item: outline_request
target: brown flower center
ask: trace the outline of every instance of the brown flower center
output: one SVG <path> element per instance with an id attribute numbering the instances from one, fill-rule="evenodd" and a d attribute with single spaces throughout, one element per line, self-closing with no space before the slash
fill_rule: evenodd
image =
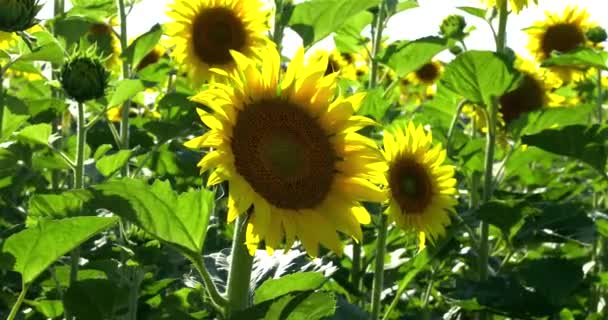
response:
<path id="1" fill-rule="evenodd" d="M 500 99 L 500 112 L 502 113 L 504 121 L 508 124 L 519 117 L 523 114 L 529 112 L 539 109 L 545 104 L 545 92 L 542 84 L 530 74 L 524 73 L 524 77 L 520 86 L 516 89 L 503 95 Z"/>
<path id="2" fill-rule="evenodd" d="M 114 37 L 112 27 L 106 24 L 102 23 L 97 23 L 90 26 L 89 31 L 87 35 L 87 40 L 92 43 L 96 44 L 97 52 L 104 57 L 109 57 L 118 52 L 118 48 L 115 46 L 116 44 L 113 37 Z"/>
<path id="3" fill-rule="evenodd" d="M 328 75 L 332 73 L 337 72 L 340 70 L 340 66 L 338 62 L 330 56 L 328 59 L 328 62 L 326 70 L 324 74 L 324 75 Z"/>
<path id="4" fill-rule="evenodd" d="M 431 84 L 435 82 L 439 76 L 440 71 L 436 64 L 431 62 L 424 65 L 415 72 L 418 79 L 422 82 L 426 84 Z"/>
<path id="5" fill-rule="evenodd" d="M 136 68 L 136 71 L 139 71 L 159 61 L 161 57 L 161 53 L 158 50 L 154 49 L 145 56 L 139 63 Z"/>
<path id="6" fill-rule="evenodd" d="M 393 197 L 399 205 L 402 211 L 406 214 L 422 214 L 426 208 L 430 205 L 433 195 L 432 181 L 426 169 L 414 159 L 410 158 L 405 158 L 395 162 L 390 168 L 389 183 Z"/>
<path id="7" fill-rule="evenodd" d="M 233 132 L 231 146 L 237 172 L 251 185 L 254 190 L 270 203 L 279 208 L 295 210 L 314 208 L 324 200 L 329 192 L 333 181 L 337 156 L 326 133 L 317 121 L 299 106 L 277 98 L 271 100 L 259 101 L 247 106 L 239 113 Z"/>
<path id="8" fill-rule="evenodd" d="M 545 58 L 550 57 L 553 51 L 563 52 L 567 52 L 572 50 L 585 43 L 585 33 L 577 25 L 568 23 L 561 23 L 548 27 L 543 36 L 541 41 L 542 51 Z"/>
<path id="9" fill-rule="evenodd" d="M 192 39 L 195 55 L 202 61 L 210 65 L 226 64 L 233 61 L 230 50 L 241 51 L 246 44 L 247 40 L 247 35 L 245 27 L 242 20 L 231 10 L 227 8 L 218 7 L 203 10 L 195 19 L 192 28 Z"/>

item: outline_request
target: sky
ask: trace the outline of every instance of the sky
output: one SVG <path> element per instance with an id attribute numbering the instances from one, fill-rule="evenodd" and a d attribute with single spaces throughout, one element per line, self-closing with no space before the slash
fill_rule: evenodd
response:
<path id="1" fill-rule="evenodd" d="M 479 7 L 482 0 L 418 0 L 419 7 L 402 12 L 392 17 L 385 34 L 390 40 L 411 40 L 437 34 L 441 21 L 448 15 L 456 13 L 464 15 L 468 26 L 476 26 L 474 30 L 466 41 L 468 49 L 494 50 L 494 42 L 491 31 L 485 22 L 479 18 L 465 13 L 456 7 L 467 6 Z M 530 57 L 526 47 L 528 40 L 528 36 L 522 29 L 530 26 L 536 21 L 543 20 L 546 12 L 562 12 L 567 6 L 577 5 L 588 10 L 591 16 L 590 21 L 599 24 L 608 30 L 608 0 L 538 0 L 539 6 L 533 4 L 518 15 L 510 15 L 507 33 L 507 43 L 516 52 L 525 57 Z M 165 14 L 167 7 L 173 0 L 142 0 L 134 9 L 128 18 L 128 28 L 129 38 L 133 38 L 146 31 L 155 24 L 168 22 L 169 18 Z M 302 43 L 301 39 L 293 31 L 287 30 L 285 35 L 284 56 L 292 56 Z M 52 17 L 52 0 L 47 0 L 46 5 L 38 16 L 44 19 Z M 331 36 L 316 44 L 314 48 L 332 49 L 333 45 L 333 40 Z M 447 60 L 452 56 L 447 52 L 439 56 L 440 59 Z"/>

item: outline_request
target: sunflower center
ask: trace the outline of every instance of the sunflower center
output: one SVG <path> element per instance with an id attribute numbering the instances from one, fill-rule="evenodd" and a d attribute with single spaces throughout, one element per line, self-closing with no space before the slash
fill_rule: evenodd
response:
<path id="1" fill-rule="evenodd" d="M 324 75 L 328 75 L 332 73 L 337 72 L 340 70 L 340 66 L 339 63 L 330 57 L 328 60 L 328 62 L 326 70 L 324 74 Z"/>
<path id="2" fill-rule="evenodd" d="M 561 23 L 548 27 L 542 39 L 542 50 L 545 57 L 550 57 L 552 52 L 552 51 L 565 52 L 570 51 L 585 43 L 585 36 L 582 30 L 577 25 L 565 23 Z"/>
<path id="3" fill-rule="evenodd" d="M 246 32 L 244 24 L 239 17 L 237 17 L 233 11 L 227 8 L 218 7 L 204 10 L 195 18 L 192 27 L 192 42 L 196 56 L 202 61 L 210 65 L 223 64 L 229 63 L 233 61 L 229 50 L 240 50 L 246 45 Z"/>
<path id="4" fill-rule="evenodd" d="M 507 124 L 521 116 L 522 114 L 539 109 L 545 104 L 545 94 L 543 85 L 530 74 L 524 73 L 524 77 L 520 86 L 516 89 L 500 97 L 500 111 L 502 114 L 504 120 Z"/>
<path id="5" fill-rule="evenodd" d="M 433 63 L 427 63 L 420 68 L 416 71 L 416 75 L 418 79 L 425 83 L 432 83 L 438 78 L 439 74 L 439 70 L 437 66 Z"/>
<path id="6" fill-rule="evenodd" d="M 329 192 L 333 181 L 337 156 L 326 133 L 319 123 L 298 105 L 277 98 L 256 102 L 246 106 L 239 114 L 233 130 L 231 147 L 237 172 L 250 184 L 253 189 L 267 201 L 278 208 L 294 210 L 314 208 L 324 200 Z"/>
<path id="7" fill-rule="evenodd" d="M 407 214 L 422 214 L 431 202 L 433 195 L 432 183 L 426 168 L 415 160 L 410 158 L 395 162 L 392 166 L 390 170 L 389 182 L 393 198 L 396 199 L 402 210 Z"/>

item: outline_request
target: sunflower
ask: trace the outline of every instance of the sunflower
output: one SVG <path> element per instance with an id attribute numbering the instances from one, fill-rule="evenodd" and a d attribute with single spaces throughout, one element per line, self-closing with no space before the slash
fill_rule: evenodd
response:
<path id="1" fill-rule="evenodd" d="M 210 88 L 195 96 L 193 100 L 214 110 L 210 112 L 198 109 L 201 119 L 211 130 L 185 144 L 190 148 L 209 147 L 214 148 L 199 163 L 202 172 L 214 168 L 206 184 L 214 185 L 227 180 L 229 185 L 228 208 L 228 222 L 233 221 L 238 215 L 250 213 L 247 230 L 247 244 L 252 255 L 262 239 L 269 252 L 279 247 L 284 237 L 288 249 L 297 237 L 311 256 L 317 256 L 319 243 L 339 254 L 343 251 L 337 230 L 360 241 L 362 237 L 360 223 L 366 224 L 370 222 L 369 214 L 359 201 L 383 202 L 386 194 L 373 183 L 383 181 L 382 171 L 385 167 L 380 153 L 372 140 L 356 133 L 359 129 L 376 123 L 365 117 L 351 115 L 358 109 L 364 97 L 361 93 L 347 98 L 335 97 L 337 73 L 324 76 L 328 58 L 304 65 L 304 49 L 298 51 L 280 81 L 280 56 L 274 47 L 269 47 L 262 57 L 261 68 L 251 59 L 236 51 L 232 52 L 237 68 L 231 74 L 215 69 L 229 79 L 230 86 L 213 82 Z"/>
<path id="2" fill-rule="evenodd" d="M 510 0 L 510 5 L 513 10 L 515 13 L 519 13 L 524 7 L 528 7 L 530 0 Z M 481 0 L 486 3 L 487 7 L 491 8 L 497 6 L 495 7 L 499 7 L 507 0 Z M 534 0 L 534 3 L 536 4 L 539 2 L 536 0 Z"/>
<path id="3" fill-rule="evenodd" d="M 272 44 L 263 34 L 269 29 L 266 19 L 269 12 L 263 10 L 264 3 L 259 0 L 178 0 L 171 6 L 172 10 L 167 13 L 174 21 L 168 25 L 167 35 L 171 36 L 170 43 L 175 46 L 174 54 L 177 60 L 187 72 L 189 76 L 197 85 L 211 77 L 210 68 L 219 68 L 229 71 L 234 69 L 236 64 L 229 51 L 234 50 L 249 58 L 256 56 L 260 48 Z"/>
<path id="4" fill-rule="evenodd" d="M 355 67 L 344 57 L 349 57 L 351 56 L 346 56 L 335 50 L 328 53 L 326 50 L 317 50 L 310 56 L 310 60 L 314 63 L 324 59 L 327 61 L 327 66 L 324 75 L 328 75 L 335 72 L 339 74 L 339 76 L 343 78 L 352 80 L 356 80 L 357 76 Z"/>
<path id="5" fill-rule="evenodd" d="M 443 72 L 443 66 L 441 62 L 437 61 L 432 61 L 425 64 L 413 72 L 409 73 L 406 78 L 411 84 L 416 85 L 421 85 L 432 86 L 438 81 L 441 76 Z"/>
<path id="6" fill-rule="evenodd" d="M 537 61 L 541 62 L 550 57 L 553 51 L 564 53 L 569 52 L 581 46 L 590 45 L 586 38 L 585 34 L 590 27 L 589 18 L 589 14 L 585 9 L 579 10 L 577 6 L 572 7 L 567 6 L 562 15 L 546 12 L 546 20 L 537 22 L 531 27 L 525 30 L 530 35 L 528 48 Z M 567 67 L 551 67 L 550 69 L 567 82 L 573 80 L 577 80 L 585 74 L 576 69 Z"/>
<path id="7" fill-rule="evenodd" d="M 97 49 L 97 53 L 105 59 L 105 66 L 110 69 L 120 64 L 120 60 L 121 48 L 120 41 L 116 34 L 114 33 L 113 26 L 116 22 L 106 23 L 102 22 L 91 24 L 86 34 L 86 37 L 89 42 L 95 44 Z"/>
<path id="8" fill-rule="evenodd" d="M 384 155 L 389 167 L 386 176 L 390 197 L 386 211 L 391 219 L 400 227 L 404 229 L 413 229 L 425 235 L 432 241 L 445 233 L 445 227 L 450 224 L 450 214 L 457 202 L 455 198 L 456 188 L 455 170 L 453 166 L 442 164 L 446 158 L 446 152 L 440 144 L 433 147 L 431 133 L 426 133 L 421 125 L 416 127 L 411 121 L 406 127 L 397 128 L 392 135 L 389 131 L 384 133 Z M 421 241 L 422 246 L 425 241 Z"/>
<path id="9" fill-rule="evenodd" d="M 157 44 L 152 51 L 151 51 L 139 62 L 135 68 L 137 72 L 142 70 L 149 66 L 154 64 L 158 62 L 166 53 L 166 49 L 161 45 Z"/>

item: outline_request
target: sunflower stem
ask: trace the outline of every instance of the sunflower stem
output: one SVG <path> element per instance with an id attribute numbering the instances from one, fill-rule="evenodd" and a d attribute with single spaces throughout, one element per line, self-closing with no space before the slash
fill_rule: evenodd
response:
<path id="1" fill-rule="evenodd" d="M 598 115 L 597 116 L 598 122 L 600 125 L 603 121 L 603 98 L 602 77 L 602 73 L 601 69 L 598 69 L 597 76 L 597 92 L 598 90 L 597 97 L 597 111 Z"/>
<path id="2" fill-rule="evenodd" d="M 122 149 L 129 149 L 129 112 L 130 100 L 123 103 L 121 110 L 120 135 L 120 143 L 119 147 Z M 120 21 L 120 43 L 122 52 L 126 52 L 128 46 L 127 37 L 127 13 L 126 13 L 124 0 L 117 0 L 118 2 Z M 127 61 L 122 61 L 122 65 L 123 79 L 128 79 L 130 76 L 130 67 Z M 127 162 L 122 170 L 123 177 L 129 176 L 129 167 Z"/>
<path id="3" fill-rule="evenodd" d="M 379 62 L 377 58 L 377 55 L 380 50 L 382 39 L 383 30 L 385 17 L 385 3 L 383 0 L 378 7 L 378 12 L 375 17 L 375 23 L 373 27 L 372 36 L 371 66 L 370 71 L 369 88 L 374 89 L 377 85 L 378 80 L 378 76 Z"/>
<path id="4" fill-rule="evenodd" d="M 198 254 L 194 256 L 189 257 L 195 267 L 201 276 L 204 283 L 205 289 L 210 297 L 211 301 L 217 309 L 221 312 L 225 312 L 225 308 L 228 301 L 220 294 L 204 264 L 204 261 L 202 255 Z"/>
<path id="5" fill-rule="evenodd" d="M 456 109 L 456 111 L 453 117 L 447 134 L 446 147 L 446 151 L 449 157 L 450 154 L 451 156 L 451 143 L 456 125 L 464 107 L 468 102 L 466 99 L 461 101 L 458 105 Z"/>
<path id="6" fill-rule="evenodd" d="M 507 24 L 508 14 L 507 1 L 502 1 L 499 9 L 498 7 L 499 13 L 499 22 L 496 47 L 496 52 L 502 53 L 506 51 Z"/>
<path id="7" fill-rule="evenodd" d="M 284 22 L 283 16 L 285 5 L 283 0 L 275 0 L 275 18 L 273 31 L 272 38 L 273 42 L 277 45 L 277 50 L 280 54 L 282 48 L 281 44 L 283 39 L 285 23 Z"/>
<path id="8" fill-rule="evenodd" d="M 28 290 L 28 286 L 25 284 L 22 285 L 22 290 L 17 299 L 17 300 L 13 306 L 8 317 L 7 316 L 7 320 L 14 320 L 24 300 Z"/>
<path id="9" fill-rule="evenodd" d="M 361 264 L 361 258 L 362 252 L 361 243 L 358 242 L 353 244 L 353 257 L 352 261 L 351 280 L 352 286 L 358 290 L 356 291 L 360 291 L 360 286 Z"/>
<path id="10" fill-rule="evenodd" d="M 252 264 L 253 262 L 253 256 L 250 255 L 245 244 L 248 214 L 241 214 L 236 220 L 231 253 L 230 269 L 228 277 L 227 291 L 228 299 L 228 318 L 237 311 L 244 310 L 249 306 L 250 302 L 249 294 Z"/>
<path id="11" fill-rule="evenodd" d="M 381 293 L 383 289 L 384 262 L 385 248 L 388 225 L 388 219 L 386 214 L 380 214 L 378 230 L 377 244 L 375 256 L 374 279 L 372 290 L 372 313 L 370 319 L 375 320 L 379 318 L 381 303 Z"/>
<path id="12" fill-rule="evenodd" d="M 3 126 L 4 106 L 4 92 L 3 79 L 3 75 L 4 74 L 0 73 L 0 137 L 2 136 Z M 0 66 L 0 70 L 2 70 L 2 66 Z"/>

